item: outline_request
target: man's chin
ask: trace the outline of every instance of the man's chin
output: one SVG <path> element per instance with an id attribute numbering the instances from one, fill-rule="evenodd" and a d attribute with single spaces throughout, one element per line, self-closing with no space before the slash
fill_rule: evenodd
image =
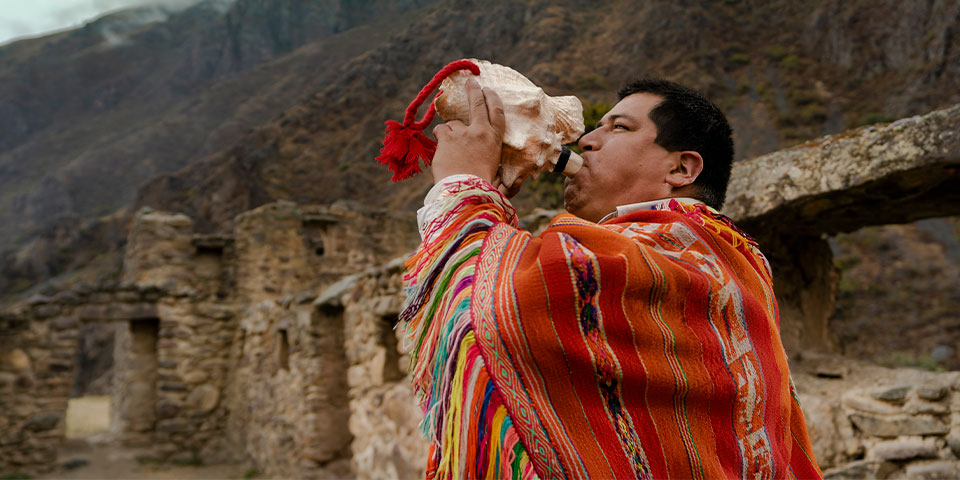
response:
<path id="1" fill-rule="evenodd" d="M 577 201 L 577 197 L 574 195 L 568 195 L 565 190 L 564 201 L 563 205 L 565 210 L 569 213 L 577 216 L 581 216 L 579 212 L 581 212 L 583 205 Z"/>
<path id="2" fill-rule="evenodd" d="M 572 210 L 577 208 L 576 195 L 572 189 L 569 183 L 566 183 L 563 192 L 563 205 L 565 210 L 572 213 Z"/>

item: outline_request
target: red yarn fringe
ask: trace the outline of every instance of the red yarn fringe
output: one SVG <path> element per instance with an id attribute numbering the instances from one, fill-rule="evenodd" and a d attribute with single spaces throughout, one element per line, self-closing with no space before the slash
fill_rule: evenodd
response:
<path id="1" fill-rule="evenodd" d="M 432 91 L 436 89 L 447 76 L 459 70 L 469 70 L 475 75 L 479 75 L 480 71 L 478 66 L 467 60 L 458 60 L 449 64 L 442 69 L 424 86 L 411 104 L 407 107 L 403 123 L 391 120 L 386 121 L 385 137 L 377 161 L 388 166 L 393 173 L 392 181 L 396 182 L 409 178 L 422 171 L 420 167 L 420 159 L 429 166 L 436 151 L 436 143 L 423 133 L 423 129 L 431 123 L 436 112 L 432 101 L 422 120 L 414 122 L 417 111 Z M 443 92 L 438 92 L 438 96 Z"/>

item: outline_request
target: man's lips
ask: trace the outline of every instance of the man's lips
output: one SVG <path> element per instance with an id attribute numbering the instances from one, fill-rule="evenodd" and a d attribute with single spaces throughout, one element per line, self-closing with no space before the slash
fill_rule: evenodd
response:
<path id="1" fill-rule="evenodd" d="M 582 168 L 587 168 L 593 163 L 594 159 L 595 152 L 591 151 L 583 151 L 580 155 L 584 160 Z"/>

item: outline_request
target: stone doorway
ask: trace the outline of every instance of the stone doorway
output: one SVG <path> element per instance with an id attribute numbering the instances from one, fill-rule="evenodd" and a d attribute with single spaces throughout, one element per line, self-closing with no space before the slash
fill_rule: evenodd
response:
<path id="1" fill-rule="evenodd" d="M 114 352 L 115 333 L 117 325 L 113 323 L 97 322 L 90 322 L 81 326 L 78 333 L 78 341 L 74 363 L 73 375 L 66 415 L 66 427 L 65 436 L 69 439 L 76 439 L 108 436 L 110 431 L 110 399 L 113 382 Z"/>
<path id="2" fill-rule="evenodd" d="M 114 353 L 115 360 L 114 381 L 111 398 L 111 423 L 112 431 L 121 437 L 124 443 L 132 445 L 146 445 L 151 443 L 156 421 L 156 409 L 157 399 L 159 318 L 138 318 L 118 323 Z"/>

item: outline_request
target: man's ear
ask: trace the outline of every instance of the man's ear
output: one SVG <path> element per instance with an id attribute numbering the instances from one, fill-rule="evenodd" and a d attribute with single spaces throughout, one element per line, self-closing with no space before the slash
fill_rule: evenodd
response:
<path id="1" fill-rule="evenodd" d="M 693 183 L 701 172 L 703 167 L 703 160 L 700 154 L 695 151 L 682 151 L 676 153 L 675 163 L 666 178 L 666 183 L 675 188 L 679 188 Z"/>

